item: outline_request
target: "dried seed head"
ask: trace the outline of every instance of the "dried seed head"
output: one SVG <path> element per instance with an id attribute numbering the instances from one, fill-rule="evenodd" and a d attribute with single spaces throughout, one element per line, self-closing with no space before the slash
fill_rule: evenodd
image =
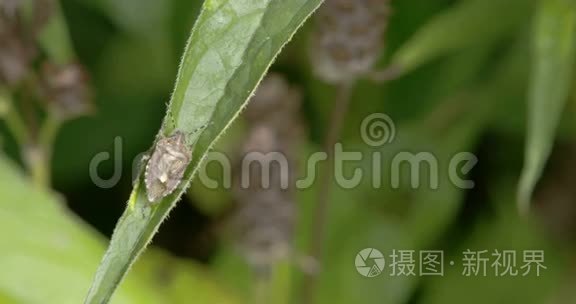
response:
<path id="1" fill-rule="evenodd" d="M 17 40 L 13 39 L 14 38 L 5 36 L 0 33 L 0 41 L 4 41 L 4 45 L 0 49 L 0 83 L 4 83 L 10 86 L 14 86 L 22 80 L 28 72 L 29 66 L 31 60 L 27 53 L 26 47 Z"/>
<path id="2" fill-rule="evenodd" d="M 264 153 L 273 152 L 278 148 L 279 144 L 277 137 L 273 129 L 268 126 L 264 125 L 256 125 L 251 128 L 250 132 L 244 142 L 243 147 L 243 151 L 248 152 L 260 152 Z"/>
<path id="3" fill-rule="evenodd" d="M 23 21 L 27 23 L 27 28 L 32 30 L 33 33 L 38 33 L 48 21 L 54 12 L 55 6 L 54 0 L 38 0 L 28 1 L 31 3 L 26 3 L 26 1 L 20 0 L 0 0 L 0 15 L 13 23 Z"/>
<path id="4" fill-rule="evenodd" d="M 256 270 L 262 270 L 280 260 L 288 257 L 291 251 L 293 236 L 293 230 L 295 215 L 295 207 L 294 202 L 281 195 L 277 191 L 265 190 L 259 195 L 254 196 L 251 202 L 242 204 L 235 215 L 233 225 L 236 237 L 236 243 L 238 248 L 249 264 L 253 266 Z"/>
<path id="5" fill-rule="evenodd" d="M 32 30 L 33 35 L 38 35 L 43 28 L 47 25 L 50 19 L 54 14 L 56 6 L 55 0 L 34 0 L 34 5 L 32 9 L 32 19 L 28 22 L 30 22 L 30 27 Z"/>
<path id="6" fill-rule="evenodd" d="M 313 67 L 317 76 L 327 82 L 337 84 L 351 81 L 372 71 L 374 65 L 383 50 L 384 38 L 389 12 L 388 0 L 327 0 L 319 9 L 316 15 L 316 26 L 312 38 L 310 51 Z"/>
<path id="7" fill-rule="evenodd" d="M 0 41 L 2 44 L 0 48 L 0 83 L 4 83 L 10 86 L 14 86 L 24 78 L 30 68 L 31 62 L 35 55 L 36 49 L 32 39 L 25 32 L 17 13 L 20 4 L 9 1 L 4 3 L 0 3 Z"/>
<path id="8" fill-rule="evenodd" d="M 89 114 L 93 111 L 93 106 L 91 102 L 91 95 L 88 82 L 88 75 L 80 64 L 70 64 L 61 66 L 57 66 L 48 63 L 43 66 L 43 92 L 49 103 L 50 108 L 60 119 L 69 119 Z"/>
<path id="9" fill-rule="evenodd" d="M 303 135 L 303 126 L 299 112 L 301 101 L 301 95 L 299 90 L 293 87 L 279 74 L 271 73 L 262 81 L 245 112 L 245 116 L 249 129 L 240 153 L 246 160 L 246 155 L 250 153 L 252 157 L 257 155 L 251 152 L 262 152 L 258 161 L 264 163 L 271 162 L 270 170 L 275 170 L 280 172 L 273 171 L 269 178 L 271 187 L 285 188 L 280 185 L 293 185 L 296 174 L 294 170 L 297 166 L 296 158 Z M 250 166 L 248 174 L 243 174 L 250 177 L 250 189 L 243 189 L 237 194 L 259 191 L 263 176 L 259 166 Z M 273 162 L 275 156 L 271 153 L 279 153 L 289 164 L 288 168 L 278 168 L 277 163 Z M 285 180 L 285 171 L 289 171 L 289 181 Z"/>
<path id="10" fill-rule="evenodd" d="M 156 144 L 153 152 L 146 166 L 145 173 L 145 182 L 148 200 L 153 203 L 171 194 L 180 184 L 184 175 L 186 168 L 190 162 L 191 158 L 191 149 L 187 146 L 186 139 L 186 135 L 180 131 L 176 131 L 172 136 L 160 138 Z"/>
<path id="11" fill-rule="evenodd" d="M 248 123 L 252 125 L 264 123 L 279 126 L 277 127 L 294 125 L 294 123 L 289 121 L 294 119 L 298 114 L 300 107 L 301 94 L 298 90 L 290 86 L 286 79 L 280 75 L 275 73 L 269 73 L 263 80 L 256 90 L 244 115 Z"/>
<path id="12" fill-rule="evenodd" d="M 267 128 L 272 135 L 277 141 L 275 149 L 269 151 L 278 151 L 283 153 L 290 159 L 297 151 L 292 151 L 298 148 L 298 143 L 303 136 L 303 126 L 300 116 L 300 110 L 302 98 L 300 90 L 290 85 L 282 75 L 270 72 L 258 87 L 250 103 L 245 112 L 246 121 L 252 131 L 258 133 L 259 126 L 263 126 Z M 255 148 L 249 150 L 247 146 L 244 150 L 245 152 L 266 150 Z M 249 135 L 250 139 L 246 141 L 247 143 L 258 139 L 253 135 Z"/>
<path id="13" fill-rule="evenodd" d="M 298 90 L 290 86 L 284 78 L 277 74 L 270 74 L 261 83 L 245 112 L 248 128 L 248 133 L 243 143 L 238 161 L 234 169 L 233 190 L 238 209 L 231 224 L 234 232 L 237 247 L 250 265 L 257 271 L 266 270 L 277 261 L 287 257 L 291 253 L 295 212 L 294 184 L 296 175 L 298 147 L 302 140 L 302 124 L 298 114 L 301 101 L 301 96 Z M 277 156 L 287 161 L 288 166 L 277 163 Z M 256 160 L 248 166 L 244 166 L 247 159 Z M 264 186 L 266 178 L 269 186 Z M 250 153 L 251 158 L 246 157 Z"/>
<path id="14" fill-rule="evenodd" d="M 1 44 L 0 51 L 0 82 L 6 83 L 10 86 L 15 86 L 24 78 L 31 68 L 31 64 L 38 54 L 38 49 L 36 43 L 36 37 L 45 26 L 53 15 L 55 5 L 54 0 L 37 0 L 31 1 L 31 13 L 27 14 L 24 12 L 27 5 L 23 5 L 24 1 L 20 0 L 0 0 L 0 40 Z"/>
<path id="15" fill-rule="evenodd" d="M 1 0 L 0 3 L 0 16 L 9 20 L 13 20 L 16 19 L 17 13 L 23 1 L 19 0 Z"/>

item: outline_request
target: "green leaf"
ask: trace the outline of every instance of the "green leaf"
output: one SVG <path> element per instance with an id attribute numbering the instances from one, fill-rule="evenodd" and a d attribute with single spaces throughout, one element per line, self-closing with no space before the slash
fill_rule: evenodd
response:
<path id="1" fill-rule="evenodd" d="M 3 270 L 0 274 L 0 302 L 5 303 L 77 303 L 81 301 L 94 268 L 93 263 L 97 262 L 104 249 L 100 236 L 86 225 L 69 215 L 63 203 L 51 194 L 33 187 L 25 176 L 10 162 L 1 155 L 0 160 L 0 221 L 0 229 L 9 233 L 2 233 L 2 250 L 0 250 L 0 266 Z M 141 292 L 135 286 L 136 278 L 132 278 L 121 290 L 117 303 L 153 303 L 156 296 L 147 291 Z M 13 301 L 3 301 L 4 297 L 13 299 Z"/>
<path id="2" fill-rule="evenodd" d="M 145 252 L 143 256 L 131 271 L 128 280 L 138 278 L 138 281 L 148 285 L 139 285 L 140 289 L 149 288 L 162 297 L 161 301 L 155 301 L 155 303 L 171 303 L 178 304 L 190 303 L 190 295 L 194 295 L 194 299 L 199 303 L 207 303 L 234 304 L 239 303 L 228 292 L 220 288 L 220 284 L 214 280 L 212 275 L 198 265 L 188 259 L 177 258 L 158 250 L 150 250 Z M 124 283 L 119 290 L 124 289 Z"/>
<path id="3" fill-rule="evenodd" d="M 496 42 L 511 35 L 528 20 L 535 0 L 470 0 L 464 1 L 434 18 L 401 47 L 394 55 L 391 63 L 406 72 L 410 71 L 438 57 L 449 54 L 457 50 L 473 47 L 479 47 Z"/>
<path id="4" fill-rule="evenodd" d="M 55 195 L 34 187 L 15 165 L 0 155 L 0 230 L 17 233 L 2 233 L 2 250 L 0 250 L 0 266 L 3 270 L 0 274 L 0 303 L 79 303 L 85 295 L 85 291 L 97 263 L 105 249 L 102 237 L 87 225 L 71 215 Z M 201 303 L 235 303 L 219 288 L 209 278 L 198 266 L 189 262 L 179 260 L 158 252 L 150 251 L 143 257 L 142 261 L 119 291 L 114 303 L 121 304 L 143 304 L 162 303 L 162 299 L 170 299 L 170 303 L 190 303 L 184 295 L 192 292 Z M 164 284 L 157 284 L 160 275 Z"/>
<path id="5" fill-rule="evenodd" d="M 191 180 L 211 147 L 242 109 L 250 95 L 282 47 L 308 17 L 320 4 L 322 0 L 237 0 L 233 1 L 219 0 L 206 0 L 192 32 L 185 51 L 174 91 L 160 135 L 171 134 L 175 129 L 189 134 L 203 126 L 207 126 L 202 132 L 198 132 L 192 161 L 186 171 L 182 187 L 153 206 L 147 201 L 142 178 L 137 181 L 129 200 L 127 209 L 118 223 L 107 251 L 100 265 L 84 303 L 106 303 L 133 263 L 149 242 L 163 220 L 168 214 Z"/>
<path id="6" fill-rule="evenodd" d="M 536 18 L 533 42 L 533 66 L 529 94 L 527 139 L 525 149 L 525 161 L 519 187 L 518 201 L 521 212 L 527 212 L 529 208 L 532 192 L 543 170 L 552 148 L 557 126 L 570 90 L 576 47 L 576 2 L 571 0 L 551 0 L 542 2 Z"/>
<path id="7" fill-rule="evenodd" d="M 421 303 L 433 304 L 448 303 L 468 303 L 472 304 L 495 303 L 548 303 L 552 295 L 560 295 L 559 286 L 564 286 L 566 264 L 570 262 L 557 250 L 546 234 L 542 233 L 542 227 L 539 222 L 519 216 L 515 210 L 514 188 L 515 178 L 510 178 L 500 171 L 490 175 L 487 196 L 483 203 L 493 207 L 491 217 L 483 217 L 473 224 L 469 232 L 458 232 L 463 237 L 453 245 L 444 248 L 444 277 L 429 281 L 421 296 Z M 486 263 L 486 276 L 481 269 L 478 276 L 464 276 L 465 262 L 463 253 L 468 249 L 474 252 L 486 250 L 480 257 L 489 259 Z M 496 249 L 501 253 L 505 250 L 513 250 L 516 256 L 515 265 L 518 272 L 516 276 L 508 274 L 497 276 L 495 265 L 497 258 L 494 254 Z M 535 273 L 536 269 L 532 267 L 530 275 L 522 276 L 526 269 L 520 268 L 526 264 L 523 254 L 525 250 L 543 250 L 545 254 L 544 267 L 538 277 Z M 560 303 L 574 303 L 564 297 L 562 292 Z M 482 264 L 478 258 L 478 265 Z M 497 271 L 502 272 L 503 267 Z"/>

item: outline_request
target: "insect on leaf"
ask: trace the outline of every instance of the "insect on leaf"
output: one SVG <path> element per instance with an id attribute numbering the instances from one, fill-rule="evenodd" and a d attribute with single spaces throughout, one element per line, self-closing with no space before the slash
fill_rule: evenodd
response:
<path id="1" fill-rule="evenodd" d="M 183 181 L 172 194 L 160 198 L 154 205 L 150 205 L 141 176 L 136 182 L 128 203 L 128 207 L 118 222 L 106 253 L 98 269 L 84 303 L 106 303 L 139 255 L 145 248 L 194 175 L 212 145 L 236 117 L 254 89 L 281 49 L 313 11 L 321 4 L 322 0 L 237 0 L 233 1 L 219 0 L 206 0 L 187 44 L 172 97 L 169 106 L 160 138 L 173 135 L 176 129 L 184 133 L 190 133 L 207 124 L 194 141 L 192 158 L 183 175 Z"/>

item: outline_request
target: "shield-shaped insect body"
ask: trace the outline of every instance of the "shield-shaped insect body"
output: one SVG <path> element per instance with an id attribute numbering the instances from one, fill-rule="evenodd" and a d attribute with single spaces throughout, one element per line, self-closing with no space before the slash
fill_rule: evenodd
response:
<path id="1" fill-rule="evenodd" d="M 181 182 L 185 171 L 191 159 L 191 150 L 188 146 L 186 140 L 186 135 L 180 131 L 176 131 L 173 135 L 160 138 L 156 144 L 153 152 L 148 161 L 145 171 L 145 182 L 148 199 L 152 204 L 172 193 L 178 186 Z"/>

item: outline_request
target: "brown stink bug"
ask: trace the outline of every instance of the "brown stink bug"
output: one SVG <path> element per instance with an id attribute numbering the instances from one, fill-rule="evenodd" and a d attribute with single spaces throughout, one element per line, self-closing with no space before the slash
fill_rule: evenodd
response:
<path id="1" fill-rule="evenodd" d="M 179 185 L 186 169 L 191 160 L 191 150 L 187 145 L 185 132 L 177 131 L 173 135 L 160 138 L 156 144 L 154 150 L 147 163 L 145 170 L 145 182 L 148 200 L 152 203 L 171 194 Z"/>

